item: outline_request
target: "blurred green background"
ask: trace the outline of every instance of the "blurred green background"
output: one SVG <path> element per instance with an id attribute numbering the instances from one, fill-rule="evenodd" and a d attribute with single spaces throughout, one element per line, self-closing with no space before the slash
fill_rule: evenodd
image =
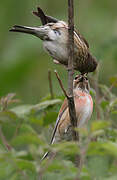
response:
<path id="1" fill-rule="evenodd" d="M 41 24 L 38 18 L 33 16 L 31 12 L 36 9 L 38 5 L 48 14 L 57 18 L 67 21 L 67 0 L 60 1 L 54 0 L 18 0 L 20 1 L 12 0 L 1 0 L 0 5 L 0 71 L 0 96 L 6 95 L 7 93 L 14 92 L 20 97 L 24 103 L 38 103 L 39 100 L 49 92 L 48 83 L 48 69 L 52 70 L 57 69 L 67 89 L 67 73 L 63 67 L 56 65 L 52 62 L 52 58 L 47 54 L 43 51 L 41 40 L 35 37 L 28 35 L 17 33 L 12 33 L 8 31 L 14 24 L 23 25 L 33 26 L 37 26 Z M 75 24 L 76 28 L 80 30 L 81 34 L 86 38 L 90 45 L 90 49 L 92 53 L 100 62 L 100 69 L 99 80 L 101 83 L 105 83 L 109 86 L 109 77 L 116 74 L 117 70 L 117 5 L 117 1 L 113 0 L 75 0 Z M 54 90 L 57 94 L 61 94 L 61 90 L 56 79 L 54 72 L 52 72 L 52 77 L 54 84 Z"/>

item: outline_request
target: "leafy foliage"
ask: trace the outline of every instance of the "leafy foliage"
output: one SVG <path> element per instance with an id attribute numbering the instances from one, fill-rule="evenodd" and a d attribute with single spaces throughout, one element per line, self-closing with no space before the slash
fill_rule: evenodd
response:
<path id="1" fill-rule="evenodd" d="M 26 179 L 33 180 L 44 179 L 42 180 L 56 179 L 61 179 L 66 180 L 77 179 L 78 177 L 82 180 L 101 179 L 107 180 L 116 179 L 117 177 L 116 167 L 117 157 L 117 139 L 116 120 L 117 102 L 116 97 L 106 85 L 99 85 L 101 95 L 100 100 L 98 103 L 100 117 L 104 119 L 97 119 L 96 111 L 94 111 L 93 116 L 88 129 L 82 129 L 78 130 L 80 134 L 80 141 L 78 144 L 73 142 L 63 142 L 49 146 L 50 138 L 53 126 L 57 117 L 58 111 L 62 102 L 63 97 L 56 97 L 56 99 L 51 100 L 50 97 L 44 98 L 43 97 L 43 101 L 38 104 L 34 105 L 27 105 L 15 104 L 20 102 L 19 100 L 15 100 L 15 94 L 9 94 L 5 97 L 1 97 L 0 127 L 1 125 L 0 134 L 0 179 L 5 180 L 22 180 Z M 52 151 L 56 153 L 56 158 L 48 160 L 47 159 L 41 162 L 42 155 L 48 150 Z M 74 158 L 76 155 L 81 157 L 82 161 L 80 169 L 76 167 Z M 92 89 L 92 95 L 96 104 L 96 93 L 94 89 Z M 114 79 L 112 77 L 111 82 L 116 86 Z M 11 108 L 11 103 L 14 104 Z"/>

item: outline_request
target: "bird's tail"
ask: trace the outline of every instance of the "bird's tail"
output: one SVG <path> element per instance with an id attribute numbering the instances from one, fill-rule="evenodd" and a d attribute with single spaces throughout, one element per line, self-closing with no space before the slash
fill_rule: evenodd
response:
<path id="1" fill-rule="evenodd" d="M 31 27 L 23 26 L 18 25 L 14 25 L 9 31 L 14 32 L 18 32 L 30 34 L 35 35 L 35 28 Z"/>
<path id="2" fill-rule="evenodd" d="M 41 160 L 42 161 L 48 156 L 49 152 L 46 152 L 43 156 Z"/>
<path id="3" fill-rule="evenodd" d="M 46 15 L 45 14 L 41 8 L 39 7 L 37 7 L 37 11 L 33 11 L 33 14 L 40 18 L 40 19 L 42 23 L 42 25 L 44 25 L 48 23 L 57 23 L 59 20 L 53 17 Z"/>

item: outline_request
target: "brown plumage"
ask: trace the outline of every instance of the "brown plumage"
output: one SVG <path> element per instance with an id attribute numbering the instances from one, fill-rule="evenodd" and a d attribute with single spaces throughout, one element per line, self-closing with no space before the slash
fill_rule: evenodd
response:
<path id="1" fill-rule="evenodd" d="M 43 26 L 37 27 L 33 27 L 19 26 L 15 25 L 10 31 L 21 32 L 31 34 L 36 36 L 43 40 L 43 44 L 45 49 L 50 55 L 54 60 L 55 63 L 65 65 L 63 66 L 68 67 L 68 48 L 67 50 L 68 44 L 68 26 L 66 22 L 62 21 L 60 21 L 50 16 L 45 15 L 41 8 L 38 7 L 37 10 L 39 11 L 35 12 L 34 10 L 33 14 L 39 17 L 41 20 Z M 91 55 L 89 51 L 89 46 L 86 40 L 81 35 L 78 31 L 75 30 L 74 33 L 74 60 L 73 65 L 74 69 L 80 71 L 82 74 L 95 71 L 97 64 L 96 58 Z"/>

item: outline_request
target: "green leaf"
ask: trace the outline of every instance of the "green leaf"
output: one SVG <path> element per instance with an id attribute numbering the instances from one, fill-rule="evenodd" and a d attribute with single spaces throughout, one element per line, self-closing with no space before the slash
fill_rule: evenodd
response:
<path id="1" fill-rule="evenodd" d="M 91 128 L 91 132 L 92 132 L 102 129 L 106 129 L 110 126 L 110 122 L 108 121 L 104 121 L 98 120 L 93 122 L 92 121 Z"/>
<path id="2" fill-rule="evenodd" d="M 114 114 L 117 114 L 117 111 L 113 111 L 110 113 Z"/>
<path id="3" fill-rule="evenodd" d="M 81 179 L 84 180 L 91 180 L 91 177 L 88 170 L 84 165 L 81 172 Z"/>
<path id="4" fill-rule="evenodd" d="M 8 162 L 9 161 L 4 161 L 3 163 L 3 160 L 0 164 L 0 178 L 1 180 L 5 180 L 9 179 L 9 175 L 10 177 L 11 175 L 15 169 L 13 166 L 13 164 Z"/>
<path id="5" fill-rule="evenodd" d="M 15 162 L 19 169 L 24 170 L 34 171 L 35 172 L 36 171 L 34 163 L 30 161 L 20 159 L 16 159 Z"/>
<path id="6" fill-rule="evenodd" d="M 0 123 L 1 123 L 10 122 L 8 123 L 16 122 L 18 118 L 17 117 L 15 113 L 11 111 L 2 111 L 4 112 L 0 112 Z"/>
<path id="7" fill-rule="evenodd" d="M 92 88 L 90 88 L 90 93 L 92 97 L 95 97 L 96 95 L 96 91 Z"/>
<path id="8" fill-rule="evenodd" d="M 117 180 L 117 175 L 109 177 L 102 179 L 105 180 Z"/>
<path id="9" fill-rule="evenodd" d="M 77 154 L 79 154 L 79 148 L 77 143 L 72 141 L 66 141 L 68 142 L 58 143 L 60 144 L 55 144 L 53 145 L 53 149 L 58 152 L 61 152 L 65 155 L 72 155 L 70 156 Z"/>
<path id="10" fill-rule="evenodd" d="M 21 118 L 24 117 L 24 116 L 29 114 L 33 107 L 33 105 L 19 105 L 21 106 L 17 106 L 11 109 L 11 111 L 17 114 L 19 118 L 20 116 Z"/>
<path id="11" fill-rule="evenodd" d="M 111 85 L 112 83 L 113 85 L 113 86 L 117 87 L 117 76 L 114 76 L 110 78 Z"/>
<path id="12" fill-rule="evenodd" d="M 39 104 L 35 105 L 34 105 L 33 109 L 36 111 L 37 111 L 40 110 L 38 111 L 43 110 L 51 106 L 53 106 L 57 104 L 61 104 L 59 103 L 63 102 L 59 99 L 53 99 L 55 100 L 51 100 L 45 101 Z"/>
<path id="13" fill-rule="evenodd" d="M 43 124 L 44 126 L 48 126 L 50 124 L 54 122 L 56 122 L 57 117 L 58 113 L 57 112 L 53 112 L 49 111 L 50 112 L 47 112 L 43 120 Z"/>
<path id="14" fill-rule="evenodd" d="M 112 108 L 117 105 L 117 98 L 114 98 L 110 103 L 109 105 L 111 109 Z"/>
<path id="15" fill-rule="evenodd" d="M 101 129 L 94 131 L 91 135 L 91 137 L 94 137 L 101 136 L 105 134 L 105 131 L 102 129 Z"/>
<path id="16" fill-rule="evenodd" d="M 19 130 L 20 135 L 21 134 L 25 134 L 26 132 L 26 134 L 30 133 L 36 135 L 38 135 L 36 131 L 30 126 L 32 125 L 26 124 L 22 124 Z"/>
<path id="17" fill-rule="evenodd" d="M 25 133 L 20 135 L 19 135 L 14 138 L 13 139 L 11 142 L 12 145 L 15 146 L 20 146 L 33 144 L 38 145 L 42 144 L 40 145 L 44 144 L 43 143 L 41 139 L 36 135 L 31 133 Z"/>
<path id="18" fill-rule="evenodd" d="M 4 112 L 0 112 L 0 120 L 1 126 L 3 133 L 7 140 L 11 139 L 13 137 L 16 130 L 16 128 L 18 124 L 19 122 L 20 124 L 20 120 L 16 115 L 16 114 L 10 111 L 2 111 Z"/>
<path id="19" fill-rule="evenodd" d="M 104 111 L 109 104 L 109 102 L 105 100 L 104 99 L 101 103 L 101 107 L 102 107 Z"/>
<path id="20" fill-rule="evenodd" d="M 101 142 L 90 142 L 88 146 L 87 155 L 93 156 L 91 155 L 98 155 L 96 154 L 100 155 L 104 155 L 105 152 L 103 148 L 102 149 L 102 144 L 104 143 Z"/>
<path id="21" fill-rule="evenodd" d="M 107 153 L 111 154 L 112 155 L 117 157 L 117 143 L 115 143 L 110 141 L 102 144 L 102 148 L 107 151 Z"/>
<path id="22" fill-rule="evenodd" d="M 78 170 L 72 162 L 67 160 L 53 160 L 51 164 L 49 164 L 43 176 L 43 180 L 54 180 L 54 179 L 58 180 L 62 179 L 63 180 L 68 180 L 75 179 L 77 176 Z"/>
<path id="23" fill-rule="evenodd" d="M 13 173 L 13 174 L 10 178 L 9 176 L 9 180 L 18 180 L 19 176 L 20 175 L 16 172 L 17 173 Z"/>
<path id="24" fill-rule="evenodd" d="M 61 100 L 57 99 L 53 99 L 55 100 L 51 100 L 45 101 L 41 103 L 34 105 L 26 105 L 16 106 L 16 107 L 11 109 L 11 111 L 16 113 L 19 117 L 25 117 L 25 116 L 30 114 L 30 113 L 34 111 L 35 112 L 36 112 L 47 109 L 48 107 L 53 106 L 57 104 L 60 104 L 61 102 Z"/>
<path id="25" fill-rule="evenodd" d="M 95 179 L 99 179 L 102 178 L 103 180 L 103 177 L 107 176 L 107 175 L 109 171 L 109 160 L 107 156 L 103 156 L 97 155 L 99 156 L 92 156 L 88 158 L 88 160 L 87 167 L 92 177 L 92 179 L 97 178 Z"/>

